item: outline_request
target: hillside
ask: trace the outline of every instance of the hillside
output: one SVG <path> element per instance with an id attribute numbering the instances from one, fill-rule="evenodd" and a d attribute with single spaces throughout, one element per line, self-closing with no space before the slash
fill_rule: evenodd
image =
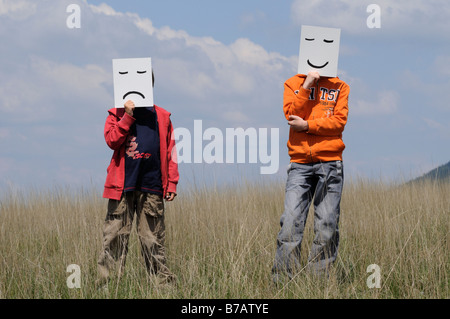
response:
<path id="1" fill-rule="evenodd" d="M 431 181 L 446 181 L 450 180 L 450 160 L 449 162 L 436 168 L 417 178 L 412 181 L 412 182 Z"/>

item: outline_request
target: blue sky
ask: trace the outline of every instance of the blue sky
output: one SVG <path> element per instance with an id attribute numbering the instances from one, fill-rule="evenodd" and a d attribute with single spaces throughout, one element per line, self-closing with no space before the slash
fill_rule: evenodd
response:
<path id="1" fill-rule="evenodd" d="M 349 118 L 344 134 L 344 163 L 347 176 L 394 179 L 415 177 L 450 160 L 450 107 L 445 97 L 450 83 L 450 2 L 443 0 L 429 2 L 416 0 L 380 1 L 325 0 L 307 1 L 205 1 L 166 1 L 4 0 L 0 2 L 0 37 L 2 41 L 0 69 L 0 188 L 37 186 L 50 187 L 54 185 L 95 186 L 101 188 L 111 154 L 103 139 L 103 127 L 108 109 L 113 106 L 112 59 L 151 56 L 155 73 L 155 103 L 171 111 L 174 126 L 192 129 L 194 120 L 203 120 L 203 128 L 216 127 L 225 132 L 225 128 L 279 128 L 279 173 L 272 176 L 259 176 L 259 164 L 180 164 L 181 182 L 196 178 L 197 182 L 213 178 L 218 182 L 259 177 L 264 179 L 285 178 L 285 167 L 289 161 L 286 145 L 288 128 L 282 112 L 283 82 L 296 73 L 301 28 L 303 24 L 342 28 L 338 76 L 350 85 Z M 377 3 L 381 9 L 381 29 L 368 29 L 366 22 L 368 16 L 367 5 Z M 65 23 L 69 15 L 65 10 L 71 3 L 80 5 L 81 29 L 69 29 Z"/>

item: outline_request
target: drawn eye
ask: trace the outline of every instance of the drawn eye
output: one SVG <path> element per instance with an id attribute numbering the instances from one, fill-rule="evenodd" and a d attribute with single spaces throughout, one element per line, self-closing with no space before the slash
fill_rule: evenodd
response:
<path id="1" fill-rule="evenodd" d="M 148 71 L 137 71 L 138 74 L 143 74 L 147 72 Z"/>
<path id="2" fill-rule="evenodd" d="M 306 41 L 312 41 L 315 39 L 313 38 L 305 38 Z"/>
<path id="3" fill-rule="evenodd" d="M 335 40 L 330 40 L 324 39 L 323 41 L 326 43 L 333 43 L 334 41 Z"/>
<path id="4" fill-rule="evenodd" d="M 128 74 L 128 72 L 119 72 L 119 74 L 123 75 Z"/>

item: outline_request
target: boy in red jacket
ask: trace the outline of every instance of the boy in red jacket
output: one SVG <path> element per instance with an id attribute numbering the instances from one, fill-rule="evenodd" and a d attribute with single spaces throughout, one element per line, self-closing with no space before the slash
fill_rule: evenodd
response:
<path id="1" fill-rule="evenodd" d="M 171 201 L 176 197 L 176 188 L 179 177 L 176 155 L 175 142 L 172 137 L 173 129 L 169 112 L 157 106 L 135 108 L 133 100 L 128 100 L 122 108 L 111 108 L 105 124 L 104 134 L 107 145 L 114 151 L 111 161 L 107 170 L 107 176 L 103 196 L 109 199 L 106 218 L 103 229 L 103 249 L 98 260 L 99 284 L 107 283 L 111 270 L 118 264 L 118 278 L 123 274 L 133 220 L 136 214 L 138 236 L 140 241 L 142 254 L 149 274 L 155 274 L 163 282 L 172 281 L 175 277 L 166 265 L 165 248 L 164 200 Z"/>

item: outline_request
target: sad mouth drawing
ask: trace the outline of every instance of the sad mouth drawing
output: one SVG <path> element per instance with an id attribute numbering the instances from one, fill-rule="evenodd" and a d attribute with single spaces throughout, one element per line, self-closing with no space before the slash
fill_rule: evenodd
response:
<path id="1" fill-rule="evenodd" d="M 125 99 L 128 95 L 135 94 L 140 95 L 144 100 L 145 98 L 145 96 L 141 93 L 137 91 L 131 91 L 127 92 L 123 97 L 123 100 L 125 100 Z"/>
<path id="2" fill-rule="evenodd" d="M 136 94 L 142 97 L 142 99 L 145 99 L 145 95 L 140 92 L 136 91 L 129 91 L 124 95 L 122 99 L 125 100 L 125 98 L 129 95 Z M 120 75 L 125 75 L 129 73 L 128 71 L 122 71 L 124 72 L 119 72 Z M 148 72 L 144 70 L 145 71 L 137 71 L 137 74 L 144 74 Z"/>

